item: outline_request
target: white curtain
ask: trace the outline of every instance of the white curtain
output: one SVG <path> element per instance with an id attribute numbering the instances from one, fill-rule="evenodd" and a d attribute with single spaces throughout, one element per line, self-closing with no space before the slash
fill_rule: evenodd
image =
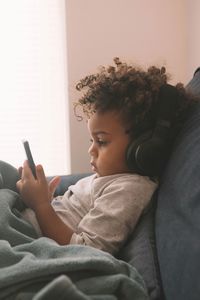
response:
<path id="1" fill-rule="evenodd" d="M 36 163 L 41 163 L 44 167 L 46 175 L 63 174 L 70 173 L 68 112 L 67 95 L 67 59 L 65 9 L 65 0 L 6 0 L 0 2 L 0 133 L 0 160 L 4 160 L 18 167 L 22 164 L 25 158 L 25 154 L 21 140 L 26 138 L 29 142 L 32 150 L 33 157 Z"/>

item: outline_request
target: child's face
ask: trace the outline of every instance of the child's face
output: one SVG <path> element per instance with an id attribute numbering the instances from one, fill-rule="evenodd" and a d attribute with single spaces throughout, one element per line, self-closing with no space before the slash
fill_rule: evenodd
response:
<path id="1" fill-rule="evenodd" d="M 88 151 L 91 157 L 91 162 L 92 170 L 100 176 L 105 176 L 109 175 L 129 172 L 128 168 L 126 164 L 125 155 L 128 144 L 130 140 L 129 136 L 126 131 L 119 116 L 116 112 L 108 112 L 104 113 L 94 113 L 88 121 L 88 130 L 91 137 L 91 141 L 92 143 Z"/>

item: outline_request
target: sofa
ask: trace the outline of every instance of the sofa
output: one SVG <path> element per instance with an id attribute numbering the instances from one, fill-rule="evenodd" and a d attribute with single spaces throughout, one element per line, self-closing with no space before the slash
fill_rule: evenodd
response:
<path id="1" fill-rule="evenodd" d="M 173 150 L 162 177 L 160 186 L 153 198 L 150 206 L 146 213 L 142 216 L 136 229 L 123 248 L 118 255 L 118 258 L 124 260 L 138 269 L 145 281 L 149 292 L 150 299 L 161 300 L 200 300 L 200 209 L 200 102 L 190 113 L 189 117 L 184 127 L 181 131 L 174 145 Z M 197 96 L 200 96 L 200 67 L 195 72 L 193 77 L 186 87 L 189 91 Z M 79 178 L 89 174 L 77 174 L 63 177 L 62 182 L 56 193 L 62 194 L 68 185 L 75 183 Z"/>
<path id="2" fill-rule="evenodd" d="M 87 297 L 78 293 L 74 298 L 68 295 L 66 279 L 62 276 L 49 286 L 37 292 L 37 296 L 33 293 L 36 283 L 28 289 L 26 279 L 30 272 L 34 272 L 33 261 L 30 270 L 26 268 L 28 260 L 24 253 L 34 256 L 34 263 L 39 261 L 35 259 L 38 255 L 42 265 L 46 250 L 41 251 L 38 245 L 42 241 L 35 241 L 34 231 L 28 227 L 29 236 L 25 237 L 23 230 L 28 224 L 22 223 L 23 229 L 14 242 L 9 240 L 7 236 L 16 236 L 17 219 L 22 208 L 19 204 L 14 204 L 11 209 L 6 207 L 8 195 L 10 203 L 16 201 L 17 195 L 15 183 L 18 178 L 17 172 L 10 166 L 4 162 L 0 162 L 0 199 L 5 205 L 0 207 L 10 219 L 9 235 L 1 229 L 6 219 L 0 218 L 0 240 L 8 240 L 6 243 L 0 244 L 0 299 L 55 299 L 55 296 L 59 299 L 133 299 L 138 300 L 142 299 L 157 300 L 200 300 L 200 294 L 200 177 L 200 102 L 189 113 L 188 119 L 177 138 L 171 155 L 162 176 L 160 186 L 154 195 L 148 208 L 141 217 L 136 228 L 116 257 L 112 260 L 111 255 L 101 254 L 104 261 L 98 260 L 102 264 L 109 260 L 109 271 L 113 262 L 119 262 L 120 268 L 115 270 L 116 276 L 125 268 L 128 274 L 135 270 L 139 273 L 135 275 L 137 288 L 143 281 L 148 293 L 140 297 L 138 290 L 128 297 L 121 292 L 121 288 L 128 289 L 127 282 L 121 276 L 112 296 L 108 297 L 102 295 Z M 51 257 L 55 259 L 48 261 L 49 267 L 54 273 L 53 265 L 57 258 L 62 256 L 62 251 L 74 251 L 73 247 L 64 248 L 44 239 L 45 248 L 42 243 L 42 249 L 52 248 Z M 90 175 L 86 174 L 74 174 L 62 176 L 60 184 L 55 193 L 57 195 L 62 195 L 68 187 L 84 176 Z M 196 69 L 194 76 L 188 84 L 187 89 L 196 95 L 200 97 L 200 69 Z M 20 276 L 25 277 L 10 295 L 6 289 L 17 285 L 17 281 Z M 85 257 L 84 249 L 79 246 L 77 253 Z M 11 269 L 13 261 L 20 263 L 20 267 Z M 98 257 L 99 253 L 92 249 L 91 257 Z M 7 277 L 3 277 L 4 271 L 12 270 Z M 61 288 L 62 296 L 57 294 L 57 287 Z M 97 278 L 95 282 L 91 280 L 90 288 L 97 283 Z M 116 279 L 111 279 L 111 283 L 114 287 Z M 8 261 L 10 265 L 5 265 L 4 257 Z M 20 241 L 24 241 L 24 247 L 20 246 Z M 94 265 L 99 268 L 99 264 L 96 260 Z M 80 287 L 80 273 L 77 281 Z M 11 253 L 11 248 L 15 249 L 15 254 Z M 25 268 L 26 274 L 20 271 Z M 82 287 L 87 290 L 81 280 Z M 105 276 L 100 278 L 103 283 L 103 277 L 107 281 Z M 73 270 L 72 281 L 75 277 Z M 2 244 L 6 250 L 2 251 Z M 41 273 L 38 278 L 43 279 Z M 61 275 L 66 271 L 62 270 Z M 34 245 L 31 249 L 29 245 Z M 19 257 L 24 257 L 20 261 Z M 63 265 L 65 260 L 61 260 Z"/>

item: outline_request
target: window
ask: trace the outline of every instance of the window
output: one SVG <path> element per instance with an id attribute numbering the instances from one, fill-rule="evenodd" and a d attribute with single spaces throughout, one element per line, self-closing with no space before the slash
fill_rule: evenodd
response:
<path id="1" fill-rule="evenodd" d="M 65 8 L 65 0 L 7 0 L 0 2 L 0 34 L 1 38 L 0 59 L 0 128 L 1 132 L 0 151 L 0 160 L 3 160 L 17 167 L 21 165 L 26 157 L 21 140 L 26 139 L 29 141 L 34 159 L 36 163 L 41 163 L 44 167 L 46 175 L 65 174 L 70 172 L 69 151 L 69 139 L 67 93 L 67 64 Z"/>

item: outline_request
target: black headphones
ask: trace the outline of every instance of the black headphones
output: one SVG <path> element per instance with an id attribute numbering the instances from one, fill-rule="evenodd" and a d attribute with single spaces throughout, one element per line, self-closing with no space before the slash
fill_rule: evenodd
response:
<path id="1" fill-rule="evenodd" d="M 179 98 L 177 89 L 173 86 L 168 84 L 164 84 L 160 89 L 158 97 L 158 107 L 157 114 L 158 116 L 155 127 L 153 130 L 145 132 L 145 133 L 135 140 L 132 141 L 128 146 L 126 153 L 126 159 L 129 170 L 133 172 L 137 173 L 141 175 L 154 177 L 160 175 L 164 167 L 166 161 L 169 155 L 170 149 L 170 141 L 169 136 L 171 125 L 174 119 L 178 103 L 178 98 Z"/>

